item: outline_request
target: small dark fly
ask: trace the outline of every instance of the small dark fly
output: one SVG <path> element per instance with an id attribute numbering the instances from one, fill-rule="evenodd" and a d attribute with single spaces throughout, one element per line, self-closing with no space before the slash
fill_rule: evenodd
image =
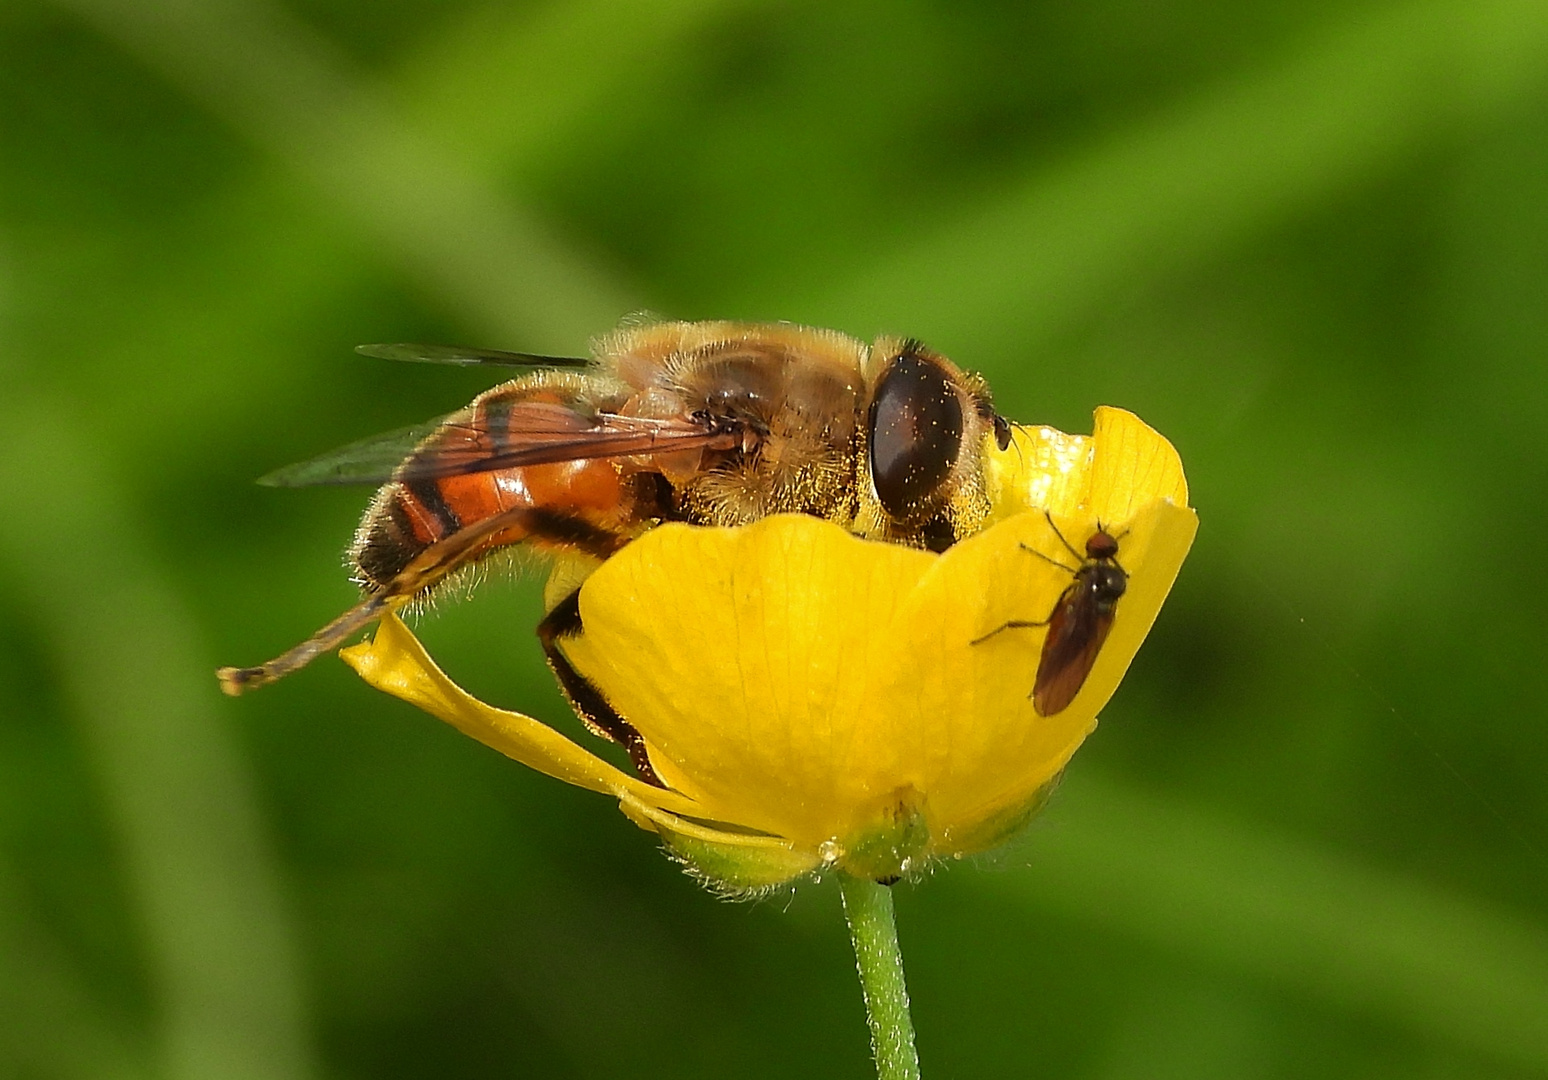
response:
<path id="1" fill-rule="evenodd" d="M 1048 618 L 1040 621 L 1011 620 L 975 641 L 974 645 L 1009 629 L 1048 627 L 1031 695 L 1037 714 L 1050 717 L 1064 710 L 1080 691 L 1114 623 L 1118 601 L 1126 591 L 1128 575 L 1117 562 L 1119 542 L 1098 523 L 1098 529 L 1086 540 L 1084 557 L 1063 535 L 1045 511 L 1051 529 L 1079 564 L 1075 569 L 1024 544 L 1023 549 L 1058 566 L 1074 575 L 1074 581 L 1060 596 Z"/>

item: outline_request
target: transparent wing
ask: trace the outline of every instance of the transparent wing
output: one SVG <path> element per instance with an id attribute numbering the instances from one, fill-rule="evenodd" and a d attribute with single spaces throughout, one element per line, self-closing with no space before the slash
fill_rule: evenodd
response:
<path id="1" fill-rule="evenodd" d="M 702 418 L 654 419 L 607 413 L 587 414 L 551 402 L 525 401 L 513 403 L 507 411 L 485 413 L 486 423 L 466 423 L 462 418 L 445 424 L 392 474 L 399 480 L 429 479 L 527 466 L 606 457 L 647 456 L 697 448 L 731 449 L 741 438 Z"/>
<path id="2" fill-rule="evenodd" d="M 380 484 L 391 478 L 394 472 L 415 449 L 444 425 L 448 417 L 442 417 L 394 430 L 344 445 L 311 459 L 283 467 L 260 477 L 256 483 L 271 487 L 299 487 L 323 485 Z"/>
<path id="3" fill-rule="evenodd" d="M 582 358 L 556 357 L 500 350 L 471 348 L 413 343 L 394 343 L 390 344 L 369 344 L 357 346 L 356 352 L 367 356 L 399 361 L 465 366 L 556 367 L 572 368 L 589 366 L 592 361 Z"/>
<path id="4" fill-rule="evenodd" d="M 706 419 L 654 419 L 607 413 L 591 414 L 556 402 L 520 400 L 489 407 L 500 399 L 485 399 L 482 407 L 351 443 L 309 460 L 274 471 L 258 480 L 261 485 L 279 487 L 384 483 L 390 480 L 430 479 L 566 461 L 618 456 L 646 456 L 696 448 L 731 449 L 741 438 Z"/>

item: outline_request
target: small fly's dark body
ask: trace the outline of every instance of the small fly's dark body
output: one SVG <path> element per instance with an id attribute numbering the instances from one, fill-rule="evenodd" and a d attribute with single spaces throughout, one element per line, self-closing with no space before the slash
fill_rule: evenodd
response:
<path id="1" fill-rule="evenodd" d="M 1047 619 L 1039 621 L 1011 620 L 976 641 L 981 642 L 1007 629 L 1047 627 L 1031 697 L 1037 714 L 1051 717 L 1067 708 L 1084 684 L 1114 623 L 1118 602 L 1126 591 L 1128 575 L 1118 563 L 1119 542 L 1098 523 L 1098 530 L 1086 540 L 1084 556 L 1072 546 L 1045 512 L 1050 526 L 1068 551 L 1080 562 L 1076 569 L 1023 544 L 1024 549 L 1072 573 L 1075 579 L 1061 595 Z"/>

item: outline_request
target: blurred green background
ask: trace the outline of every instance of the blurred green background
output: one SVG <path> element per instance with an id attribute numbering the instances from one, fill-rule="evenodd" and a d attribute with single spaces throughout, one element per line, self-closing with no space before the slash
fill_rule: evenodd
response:
<path id="1" fill-rule="evenodd" d="M 627 311 L 800 322 L 916 335 L 990 379 L 1007 416 L 1084 431 L 1096 403 L 1129 406 L 1172 438 L 1186 460 L 1203 529 L 1166 612 L 1051 808 L 1017 846 L 897 893 L 927 1077 L 1523 1077 L 1548 1075 L 1548 593 L 1543 509 L 1548 461 L 1548 7 L 1536 0 L 1363 3 L 762 3 L 751 0 L 367 3 L 326 0 L 0 0 L 0 1077 L 862 1077 L 870 1070 L 858 988 L 831 882 L 747 906 L 713 901 L 605 800 L 532 774 L 360 683 L 334 659 L 251 698 L 222 699 L 211 670 L 273 656 L 352 601 L 338 558 L 367 494 L 259 489 L 251 478 L 340 443 L 453 409 L 492 381 L 486 373 L 365 361 L 353 344 L 406 338 L 572 353 Z M 535 585 L 493 583 L 420 625 L 435 654 L 471 689 L 576 730 L 539 660 Z"/>

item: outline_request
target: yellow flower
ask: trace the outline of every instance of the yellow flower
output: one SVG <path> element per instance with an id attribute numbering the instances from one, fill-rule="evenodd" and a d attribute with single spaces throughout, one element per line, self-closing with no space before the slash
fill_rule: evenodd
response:
<path id="1" fill-rule="evenodd" d="M 932 859 L 970 854 L 998 843 L 1032 816 L 1116 688 L 1172 585 L 1197 528 L 1179 459 L 1168 442 L 1128 412 L 1102 407 L 1092 436 L 1072 436 L 1047 428 L 1016 428 L 1008 449 L 985 446 L 985 481 L 994 508 L 984 529 L 940 554 L 855 538 L 836 524 L 800 515 L 780 515 L 737 529 L 664 524 L 635 541 L 588 576 L 579 596 L 584 633 L 562 641 L 567 658 L 641 734 L 664 790 L 622 772 L 532 718 L 479 703 L 445 678 L 398 619 L 386 617 L 375 639 L 342 654 L 369 683 L 414 703 L 518 761 L 568 782 L 612 794 L 632 821 L 661 835 L 671 850 L 708 881 L 732 892 L 763 887 L 827 866 L 882 881 L 896 878 Z M 1043 623 L 1073 584 L 1084 542 L 1100 528 L 1117 538 L 1128 585 L 1089 675 L 1069 706 L 1043 717 L 1029 700 L 1047 630 L 1041 625 L 998 630 L 1010 622 Z"/>

